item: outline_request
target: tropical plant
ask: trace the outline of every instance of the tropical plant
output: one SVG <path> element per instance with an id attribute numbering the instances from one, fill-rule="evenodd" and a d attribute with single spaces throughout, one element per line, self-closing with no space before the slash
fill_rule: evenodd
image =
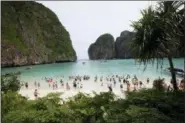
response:
<path id="1" fill-rule="evenodd" d="M 154 63 L 156 59 L 157 63 L 157 68 L 159 64 L 162 65 L 162 62 L 163 58 L 167 57 L 169 61 L 170 68 L 173 85 L 174 90 L 178 90 L 178 88 L 176 82 L 176 75 L 174 70 L 174 66 L 172 60 L 173 54 L 175 50 L 179 47 L 180 41 L 180 37 L 182 34 L 179 28 L 179 25 L 181 25 L 184 14 L 182 14 L 182 9 L 183 2 L 181 1 L 176 2 L 172 1 L 162 1 L 164 2 L 159 2 L 157 7 L 154 10 L 150 5 L 150 7 L 142 11 L 141 10 L 142 18 L 138 21 L 136 21 L 132 23 L 135 33 L 135 37 L 131 45 L 133 49 L 132 48 L 132 52 L 134 56 L 140 63 L 144 63 L 146 65 L 145 66 L 150 62 Z"/>
<path id="2" fill-rule="evenodd" d="M 154 80 L 153 83 L 153 88 L 158 91 L 164 91 L 165 89 L 164 82 L 165 84 L 164 79 L 159 79 L 161 78 Z"/>
<path id="3" fill-rule="evenodd" d="M 21 86 L 20 81 L 18 78 L 20 73 L 8 73 L 10 74 L 1 75 L 1 91 L 5 92 L 5 94 L 8 90 L 13 91 L 18 91 L 19 90 Z"/>

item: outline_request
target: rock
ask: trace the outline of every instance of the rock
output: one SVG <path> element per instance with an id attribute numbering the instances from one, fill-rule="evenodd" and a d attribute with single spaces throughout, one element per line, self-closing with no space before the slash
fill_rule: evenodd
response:
<path id="1" fill-rule="evenodd" d="M 114 39 L 112 35 L 110 34 L 104 34 L 102 35 L 97 39 L 95 43 L 91 44 L 88 50 L 88 54 L 90 59 L 92 60 L 103 59 L 113 59 L 115 56 L 115 52 Z"/>
<path id="2" fill-rule="evenodd" d="M 1 32 L 2 30 L 1 37 L 1 45 L 2 43 L 1 52 L 1 63 L 2 67 L 27 65 L 38 64 L 58 62 L 69 61 L 76 61 L 77 57 L 76 58 L 76 53 L 73 48 L 69 33 L 65 28 L 60 22 L 58 18 L 51 10 L 39 3 L 32 1 L 2 1 L 1 4 L 2 8 L 1 9 Z"/>
<path id="3" fill-rule="evenodd" d="M 123 31 L 122 33 L 121 31 L 120 37 L 117 38 L 115 44 L 116 57 L 117 59 L 121 59 L 132 58 L 131 51 L 131 49 L 129 45 L 131 41 L 134 36 L 134 33 L 129 31 Z"/>

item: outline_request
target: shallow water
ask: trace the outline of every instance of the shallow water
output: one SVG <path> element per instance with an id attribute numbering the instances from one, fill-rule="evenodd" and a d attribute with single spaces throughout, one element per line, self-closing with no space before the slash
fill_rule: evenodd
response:
<path id="1" fill-rule="evenodd" d="M 112 75 L 120 75 L 125 76 L 130 73 L 131 77 L 134 75 L 141 79 L 145 79 L 148 77 L 152 79 L 156 78 L 161 77 L 169 79 L 170 78 L 170 74 L 169 72 L 165 72 L 163 69 L 170 67 L 167 59 L 166 58 L 163 62 L 163 68 L 162 70 L 160 67 L 157 71 L 156 66 L 156 64 L 152 65 L 153 64 L 148 64 L 146 69 L 144 72 L 144 66 L 137 63 L 136 63 L 134 59 L 127 59 L 125 60 L 107 60 L 106 62 L 87 60 L 81 60 L 76 62 L 64 63 L 47 64 L 41 65 L 36 65 L 32 66 L 31 65 L 32 69 L 26 70 L 27 66 L 20 67 L 6 68 L 2 68 L 2 74 L 4 74 L 10 72 L 16 72 L 20 71 L 21 72 L 21 76 L 20 77 L 21 81 L 26 81 L 30 83 L 34 83 L 34 81 L 38 81 L 43 85 L 42 83 L 46 83 L 41 87 L 48 88 L 48 86 L 46 82 L 45 82 L 43 78 L 46 77 L 50 77 L 54 78 L 54 80 L 58 81 L 62 78 L 60 77 L 63 76 L 65 81 L 69 81 L 68 78 L 69 75 L 89 75 L 92 77 L 96 76 L 96 75 L 100 76 L 101 75 L 105 76 Z M 184 60 L 183 58 L 179 58 L 177 59 L 173 59 L 174 65 L 177 68 L 184 69 Z M 82 63 L 85 62 L 85 64 Z M 93 81 L 94 77 L 92 80 Z"/>

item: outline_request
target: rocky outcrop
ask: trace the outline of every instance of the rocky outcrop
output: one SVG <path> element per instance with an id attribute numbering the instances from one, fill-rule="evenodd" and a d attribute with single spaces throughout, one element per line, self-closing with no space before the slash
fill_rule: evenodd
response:
<path id="1" fill-rule="evenodd" d="M 134 36 L 134 33 L 129 31 L 123 31 L 122 33 L 121 31 L 120 37 L 117 38 L 115 44 L 116 58 L 119 59 L 132 58 L 130 45 L 129 45 L 131 42 Z"/>
<path id="2" fill-rule="evenodd" d="M 91 60 L 104 59 L 113 59 L 115 56 L 115 52 L 114 39 L 112 35 L 108 34 L 104 34 L 102 35 L 97 39 L 95 43 L 91 44 L 88 50 L 89 57 Z"/>
<path id="3" fill-rule="evenodd" d="M 93 44 L 91 44 L 88 50 L 89 57 L 91 60 L 100 59 L 126 59 L 133 58 L 132 52 L 132 48 L 130 44 L 131 44 L 133 39 L 135 35 L 134 32 L 131 32 L 126 30 L 122 32 L 121 33 L 119 38 L 118 36 L 115 42 L 114 41 L 113 37 L 109 34 L 106 34 L 99 37 L 97 41 Z M 178 49 L 173 52 L 172 56 L 177 58 L 181 57 L 185 57 L 184 45 L 184 41 L 185 37 L 184 35 L 182 35 L 180 39 L 180 45 Z M 184 28 L 182 28 L 182 34 L 185 34 L 184 33 Z M 107 36 L 105 35 L 110 35 L 106 38 L 105 37 Z M 106 41 L 109 40 L 111 39 L 111 41 Z M 109 37 L 111 38 L 107 38 Z M 115 48 L 112 48 L 113 47 Z"/>
<path id="4" fill-rule="evenodd" d="M 36 64 L 69 61 L 76 61 L 76 54 L 72 46 L 72 43 L 69 34 L 65 28 L 60 22 L 56 15 L 50 10 L 41 4 L 31 1 L 17 1 L 13 2 L 9 1 L 2 1 L 1 4 L 1 62 L 1 67 L 12 66 L 18 66 Z"/>

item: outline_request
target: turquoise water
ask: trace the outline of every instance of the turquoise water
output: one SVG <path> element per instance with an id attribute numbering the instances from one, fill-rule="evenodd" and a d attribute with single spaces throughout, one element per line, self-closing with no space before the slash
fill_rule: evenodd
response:
<path id="1" fill-rule="evenodd" d="M 132 59 L 129 59 L 125 60 L 108 60 L 105 62 L 86 60 L 81 61 L 66 63 L 58 63 L 52 64 L 36 65 L 32 66 L 31 65 L 32 69 L 26 70 L 27 66 L 20 67 L 6 68 L 2 68 L 2 74 L 4 74 L 10 72 L 16 72 L 20 71 L 21 73 L 21 80 L 26 81 L 30 81 L 34 82 L 36 80 L 40 79 L 40 80 L 44 77 L 58 77 L 63 76 L 67 78 L 70 75 L 88 75 L 92 76 L 99 75 L 107 76 L 110 75 L 126 75 L 128 74 L 132 75 L 136 75 L 141 78 L 147 78 L 145 77 L 155 78 L 162 77 L 166 78 L 166 77 L 170 78 L 170 74 L 159 68 L 158 70 L 156 69 L 156 65 L 149 64 L 148 63 L 147 68 L 144 72 L 143 70 L 144 66 L 137 63 Z M 184 60 L 183 58 L 179 58 L 177 59 L 173 59 L 174 65 L 177 68 L 184 69 Z M 167 59 L 166 58 L 163 62 L 163 69 L 169 67 L 169 64 Z M 85 64 L 82 63 L 85 62 Z"/>

